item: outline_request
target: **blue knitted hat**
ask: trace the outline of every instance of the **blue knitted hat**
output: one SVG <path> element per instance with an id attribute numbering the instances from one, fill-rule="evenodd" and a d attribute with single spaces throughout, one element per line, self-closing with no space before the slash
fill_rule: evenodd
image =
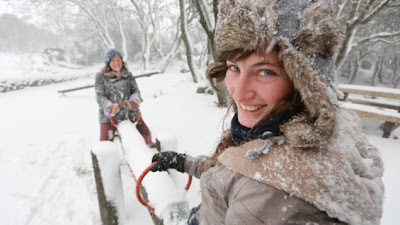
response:
<path id="1" fill-rule="evenodd" d="M 122 60 L 123 58 L 123 57 L 121 53 L 117 50 L 113 48 L 112 48 L 108 50 L 107 50 L 104 56 L 104 62 L 107 66 L 109 64 L 112 59 L 116 56 L 119 56 Z"/>

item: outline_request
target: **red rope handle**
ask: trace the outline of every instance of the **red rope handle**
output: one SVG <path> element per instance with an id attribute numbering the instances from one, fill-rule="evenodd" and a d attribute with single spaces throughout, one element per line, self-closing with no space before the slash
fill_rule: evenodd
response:
<path id="1" fill-rule="evenodd" d="M 187 192 L 190 187 L 192 182 L 192 175 L 189 175 L 188 181 L 184 189 L 185 189 Z"/>
<path id="2" fill-rule="evenodd" d="M 141 183 L 144 178 L 150 170 L 157 162 L 156 160 L 155 162 L 154 162 L 144 170 L 137 181 L 136 186 L 136 194 L 137 198 L 141 204 L 148 208 L 152 217 L 154 217 L 155 213 L 154 212 L 154 208 L 148 205 L 148 203 L 142 199 L 142 197 L 140 194 L 140 189 Z M 192 175 L 189 175 L 189 178 L 187 183 L 185 187 L 186 192 L 190 187 L 192 180 Z"/>

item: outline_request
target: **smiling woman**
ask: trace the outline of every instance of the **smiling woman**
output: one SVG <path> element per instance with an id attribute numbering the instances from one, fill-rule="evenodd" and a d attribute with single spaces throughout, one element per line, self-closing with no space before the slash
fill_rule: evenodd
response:
<path id="1" fill-rule="evenodd" d="M 158 161 L 151 171 L 160 171 L 173 168 L 200 178 L 201 205 L 193 210 L 188 224 L 250 224 L 254 225 L 277 224 L 379 224 L 382 213 L 384 186 L 382 182 L 383 163 L 376 148 L 369 143 L 362 131 L 356 114 L 339 106 L 337 98 L 337 86 L 334 69 L 335 57 L 343 39 L 343 30 L 335 18 L 330 2 L 326 0 L 311 1 L 307 0 L 221 0 L 215 33 L 216 61 L 208 67 L 207 75 L 212 86 L 216 88 L 216 82 L 225 81 L 229 94 L 234 115 L 230 129 L 225 131 L 212 157 L 200 156 L 194 158 L 188 155 L 171 152 L 162 152 L 155 155 L 152 161 Z"/>
<path id="2" fill-rule="evenodd" d="M 152 140 L 151 133 L 140 114 L 139 106 L 142 101 L 141 95 L 135 79 L 126 66 L 121 53 L 115 49 L 108 49 L 104 56 L 104 62 L 105 66 L 102 68 L 101 72 L 97 73 L 95 83 L 96 98 L 99 106 L 100 138 L 100 141 L 113 141 L 115 136 L 116 129 L 114 124 L 111 122 L 119 122 L 123 120 L 130 120 L 133 122 L 137 122 L 137 129 L 142 135 L 146 143 L 150 147 L 156 147 Z"/>

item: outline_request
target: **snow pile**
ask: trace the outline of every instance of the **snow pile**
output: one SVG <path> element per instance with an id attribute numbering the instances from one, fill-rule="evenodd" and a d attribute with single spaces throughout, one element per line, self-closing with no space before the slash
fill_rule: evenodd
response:
<path id="1" fill-rule="evenodd" d="M 142 184 L 148 194 L 149 205 L 155 209 L 155 214 L 164 221 L 164 224 L 173 224 L 177 225 L 181 223 L 185 224 L 189 215 L 189 207 L 185 196 L 186 192 L 183 188 L 176 185 L 167 172 L 157 172 L 155 173 L 149 172 L 142 181 Z M 142 173 L 151 163 L 152 156 L 156 153 L 156 150 L 150 148 L 146 145 L 142 136 L 137 130 L 135 125 L 126 120 L 119 123 L 117 127 L 122 139 L 122 144 L 125 154 L 125 158 L 132 170 L 136 178 L 139 178 Z M 160 187 L 164 187 L 161 190 Z"/>

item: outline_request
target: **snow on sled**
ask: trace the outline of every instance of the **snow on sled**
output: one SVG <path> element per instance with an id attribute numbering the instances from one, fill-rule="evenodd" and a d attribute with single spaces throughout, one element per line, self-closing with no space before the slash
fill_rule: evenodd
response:
<path id="1" fill-rule="evenodd" d="M 148 206 L 154 223 L 156 224 L 175 225 L 186 224 L 190 212 L 188 203 L 186 199 L 186 192 L 184 187 L 178 187 L 167 172 L 147 173 L 150 167 L 150 163 L 153 155 L 158 151 L 147 146 L 143 138 L 136 128 L 136 124 L 126 120 L 118 123 L 117 127 L 122 147 L 124 151 L 124 159 L 120 158 L 115 144 L 107 141 L 100 142 L 95 145 L 92 150 L 92 156 L 101 217 L 103 225 L 107 224 L 123 224 L 127 216 L 125 209 L 122 184 L 120 172 L 121 160 L 125 162 L 131 171 L 134 178 L 138 178 L 137 196 L 139 201 L 144 205 Z M 161 146 L 166 145 L 173 145 L 174 140 L 170 141 L 165 139 L 161 141 Z M 191 176 L 186 187 L 187 189 L 190 184 Z M 98 163 L 97 169 L 95 163 Z M 142 196 L 147 199 L 143 200 Z"/>

